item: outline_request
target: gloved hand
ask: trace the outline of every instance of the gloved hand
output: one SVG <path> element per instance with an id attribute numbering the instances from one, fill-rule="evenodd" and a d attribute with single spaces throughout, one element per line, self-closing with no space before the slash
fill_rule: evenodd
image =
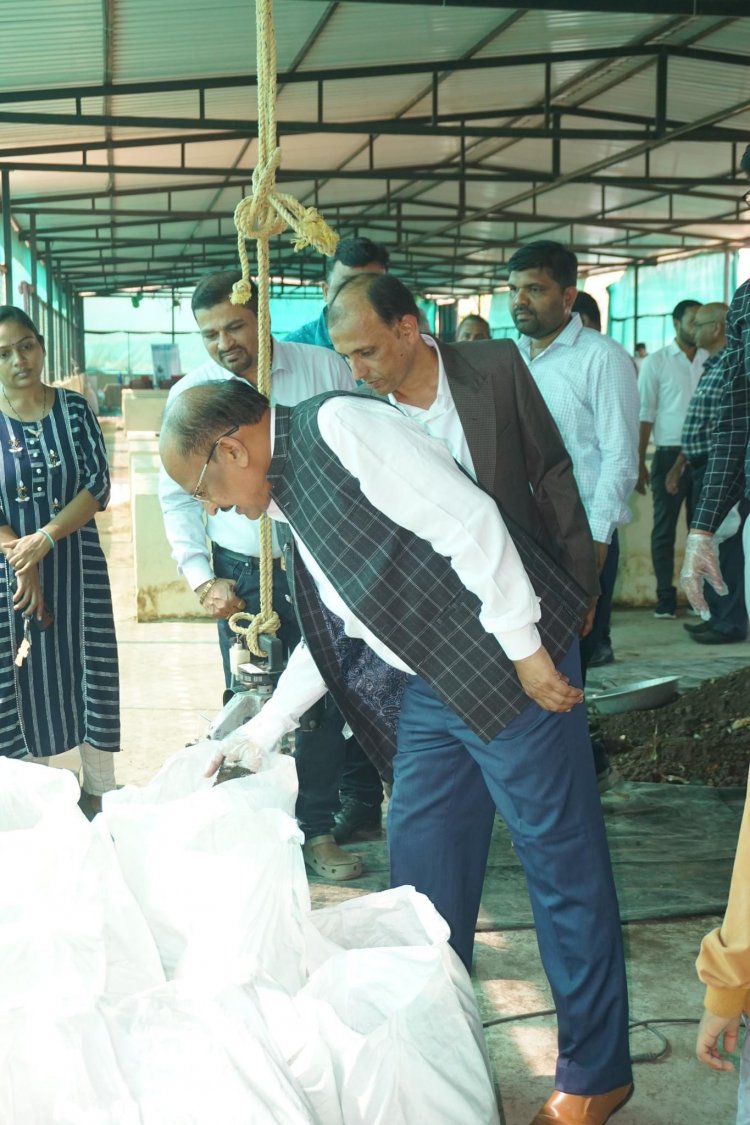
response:
<path id="1" fill-rule="evenodd" d="M 693 608 L 698 611 L 703 620 L 708 620 L 711 615 L 703 593 L 703 581 L 707 580 L 718 595 L 726 595 L 728 590 L 721 573 L 718 549 L 714 535 L 709 536 L 691 530 L 687 538 L 682 569 L 680 575 L 680 582 Z"/>
<path id="2" fill-rule="evenodd" d="M 209 762 L 205 771 L 205 777 L 212 777 L 224 763 L 235 765 L 240 765 L 255 772 L 259 769 L 263 753 L 262 747 L 253 740 L 250 728 L 253 720 L 232 732 L 225 738 L 216 743 L 216 750 Z"/>

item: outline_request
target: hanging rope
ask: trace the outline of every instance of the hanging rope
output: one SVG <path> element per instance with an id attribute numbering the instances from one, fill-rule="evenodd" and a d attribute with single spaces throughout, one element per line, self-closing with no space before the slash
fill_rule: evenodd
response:
<path id="1" fill-rule="evenodd" d="M 231 297 L 232 304 L 246 304 L 252 294 L 246 240 L 254 239 L 257 247 L 258 334 L 258 391 L 270 398 L 271 347 L 269 298 L 270 294 L 270 266 L 269 239 L 289 228 L 295 232 L 294 249 L 299 251 L 309 245 L 325 256 L 333 254 L 339 239 L 315 208 L 305 207 L 292 196 L 276 191 L 275 176 L 281 161 L 281 151 L 277 144 L 276 115 L 276 47 L 272 13 L 272 0 L 256 0 L 256 38 L 258 105 L 258 156 L 252 179 L 252 192 L 238 204 L 234 214 L 239 258 L 242 268 L 242 280 L 235 284 Z M 260 612 L 255 616 L 243 612 L 230 617 L 229 626 L 236 633 L 245 637 L 249 648 L 257 656 L 265 656 L 258 643 L 258 634 L 276 634 L 281 623 L 272 606 L 273 570 L 271 522 L 265 512 L 260 518 Z"/>

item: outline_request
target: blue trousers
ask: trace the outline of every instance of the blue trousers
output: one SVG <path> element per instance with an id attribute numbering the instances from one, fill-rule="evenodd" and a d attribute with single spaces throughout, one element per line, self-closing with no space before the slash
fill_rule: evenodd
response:
<path id="1" fill-rule="evenodd" d="M 392 886 L 411 884 L 428 896 L 451 928 L 451 945 L 470 970 L 474 936 L 496 808 L 505 820 L 527 880 L 542 962 L 553 993 L 558 1019 L 558 1060 L 555 1088 L 573 1094 L 601 1094 L 631 1081 L 628 1036 L 628 1004 L 620 921 L 584 706 L 564 715 L 544 711 L 533 702 L 487 745 L 420 679 L 415 677 L 406 688 L 400 719 L 389 820 L 389 843 Z M 577 685 L 581 682 L 577 641 L 558 667 Z"/>
<path id="2" fill-rule="evenodd" d="M 334 812 L 339 808 L 339 786 L 347 759 L 348 740 L 343 737 L 343 717 L 329 695 L 325 698 L 325 713 L 320 727 L 311 731 L 297 731 L 295 738 L 295 757 L 299 787 L 295 813 L 300 827 L 308 839 L 331 832 L 334 824 Z M 236 594 L 245 600 L 248 613 L 258 612 L 260 601 L 258 559 L 243 556 L 213 544 L 213 565 L 215 575 L 236 581 Z M 289 600 L 286 574 L 276 565 L 273 574 L 273 604 L 281 619 L 279 636 L 283 643 L 285 656 L 299 642 L 300 634 L 294 610 Z M 217 623 L 227 688 L 230 684 L 229 649 L 235 638 L 225 620 L 220 619 Z M 368 759 L 364 764 L 375 775 L 369 789 L 376 794 L 368 800 L 367 778 L 359 783 L 363 801 L 379 804 L 382 799 L 381 781 Z M 351 789 L 357 789 L 359 757 L 355 759 Z M 352 750 L 354 757 L 359 749 L 358 743 Z"/>

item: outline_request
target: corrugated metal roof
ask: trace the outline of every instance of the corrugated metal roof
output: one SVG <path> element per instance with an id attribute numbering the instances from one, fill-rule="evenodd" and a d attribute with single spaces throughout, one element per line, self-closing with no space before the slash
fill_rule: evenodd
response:
<path id="1" fill-rule="evenodd" d="M 676 16 L 627 12 L 627 0 L 600 0 L 599 11 L 534 7 L 320 0 L 275 0 L 275 19 L 280 87 L 277 111 L 283 156 L 280 186 L 321 207 L 343 233 L 368 233 L 391 246 L 395 268 L 418 287 L 459 291 L 494 285 L 517 241 L 557 232 L 594 268 L 709 246 L 733 247 L 745 239 L 736 201 L 741 191 L 734 163 L 750 130 L 750 68 L 741 64 L 750 54 L 750 9 L 739 6 L 737 16 Z M 252 0 L 118 0 L 110 5 L 98 0 L 4 0 L 0 7 L 0 166 L 10 170 L 11 199 L 5 201 L 23 232 L 34 218 L 64 277 L 76 288 L 188 283 L 211 262 L 233 258 L 233 209 L 249 183 L 256 152 L 255 27 Z M 273 246 L 273 272 L 300 275 L 300 262 L 284 237 Z M 305 277 L 318 277 L 320 264 L 306 254 Z M 666 101 L 658 107 L 657 94 L 666 73 Z M 101 268 L 101 246 L 112 258 Z M 688 128 L 707 118 L 700 133 Z"/>

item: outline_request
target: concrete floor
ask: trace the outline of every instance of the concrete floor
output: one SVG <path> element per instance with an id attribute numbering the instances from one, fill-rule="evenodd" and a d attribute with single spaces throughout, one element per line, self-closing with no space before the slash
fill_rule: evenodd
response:
<path id="1" fill-rule="evenodd" d="M 219 707 L 223 683 L 215 626 L 209 622 L 140 624 L 135 621 L 125 438 L 111 423 L 105 427 L 111 448 L 114 484 L 112 505 L 99 521 L 114 592 L 121 672 L 123 747 L 116 771 L 121 782 L 146 783 L 169 755 L 205 732 L 208 720 Z M 737 1076 L 714 1075 L 698 1065 L 693 1056 L 694 1027 L 677 1024 L 660 1028 L 670 1043 L 666 1056 L 655 1063 L 636 1066 L 637 1095 L 615 1120 L 623 1125 L 701 1125 L 733 1122 Z M 701 936 L 719 921 L 715 916 L 625 926 L 633 1020 L 691 1019 L 700 1016 L 702 991 L 693 968 Z M 627 610 L 614 614 L 613 639 L 618 663 L 592 673 L 590 687 L 678 672 L 684 687 L 750 663 L 750 643 L 710 650 L 692 643 L 680 621 L 655 621 L 647 610 Z M 526 1125 L 551 1091 L 555 1057 L 554 1019 L 544 1016 L 501 1023 L 487 1032 L 506 1125 Z M 548 986 L 541 970 L 533 930 L 478 934 L 475 986 L 485 1021 L 543 1011 L 551 1006 Z M 640 1030 L 632 1035 L 633 1053 L 659 1052 L 663 1045 L 650 1034 Z M 342 888 L 312 886 L 315 901 L 358 893 L 355 884 Z M 65 765 L 66 754 L 55 763 Z"/>

